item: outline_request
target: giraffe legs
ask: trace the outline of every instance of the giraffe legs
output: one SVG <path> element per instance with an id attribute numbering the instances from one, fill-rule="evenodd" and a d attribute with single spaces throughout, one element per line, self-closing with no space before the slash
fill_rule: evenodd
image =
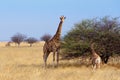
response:
<path id="1" fill-rule="evenodd" d="M 55 53 L 56 55 L 57 67 L 59 63 L 59 54 L 60 50 L 57 50 L 57 52 L 55 51 L 53 51 L 53 67 L 55 67 Z"/>
<path id="2" fill-rule="evenodd" d="M 59 64 L 59 56 L 60 50 L 58 50 L 57 53 L 57 67 Z"/>
<path id="3" fill-rule="evenodd" d="M 49 55 L 49 53 L 44 53 L 43 57 L 44 63 L 45 69 L 47 64 L 47 59 Z"/>
<path id="4" fill-rule="evenodd" d="M 53 67 L 55 67 L 55 50 L 53 53 Z"/>
<path id="5" fill-rule="evenodd" d="M 97 69 L 100 69 L 100 64 L 98 64 L 100 63 L 96 64 Z"/>
<path id="6" fill-rule="evenodd" d="M 96 68 L 96 63 L 92 63 L 92 67 L 94 71 Z"/>

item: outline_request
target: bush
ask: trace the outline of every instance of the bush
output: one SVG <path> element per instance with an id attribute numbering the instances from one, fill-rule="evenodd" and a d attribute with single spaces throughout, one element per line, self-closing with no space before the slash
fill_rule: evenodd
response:
<path id="1" fill-rule="evenodd" d="M 24 41 L 26 37 L 24 34 L 18 33 L 16 34 L 15 35 L 11 37 L 11 41 L 12 41 L 18 44 L 19 47 L 20 43 Z"/>
<path id="2" fill-rule="evenodd" d="M 41 39 L 41 40 L 46 41 L 50 40 L 51 39 L 51 35 L 50 34 L 46 34 L 42 36 Z"/>
<path id="3" fill-rule="evenodd" d="M 32 44 L 37 42 L 38 40 L 36 38 L 30 37 L 24 41 L 26 41 L 26 42 L 30 44 L 30 47 L 32 47 Z"/>

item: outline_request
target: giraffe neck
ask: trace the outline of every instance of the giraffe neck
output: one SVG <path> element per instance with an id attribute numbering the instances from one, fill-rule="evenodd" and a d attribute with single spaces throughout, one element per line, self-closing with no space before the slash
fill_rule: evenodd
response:
<path id="1" fill-rule="evenodd" d="M 94 49 L 92 49 L 92 54 L 93 56 L 97 55 Z"/>
<path id="2" fill-rule="evenodd" d="M 96 56 L 97 54 L 94 49 L 93 47 L 94 47 L 93 43 L 91 46 L 91 51 L 93 56 Z"/>
<path id="3" fill-rule="evenodd" d="M 61 20 L 58 27 L 58 28 L 55 35 L 54 36 L 51 40 L 57 41 L 56 42 L 60 40 L 61 31 L 63 22 Z"/>

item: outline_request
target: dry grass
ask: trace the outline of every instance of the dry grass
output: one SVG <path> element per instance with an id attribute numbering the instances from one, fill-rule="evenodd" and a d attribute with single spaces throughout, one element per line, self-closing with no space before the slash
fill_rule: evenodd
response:
<path id="1" fill-rule="evenodd" d="M 42 54 L 43 56 L 42 50 L 43 42 L 39 43 L 33 45 L 33 47 L 27 47 L 25 43 L 21 45 L 23 46 L 21 47 L 16 47 L 15 48 L 14 43 L 12 47 L 7 47 L 3 46 L 6 44 L 3 42 L 1 43 L 0 44 L 0 80 L 120 80 L 120 68 L 113 67 L 115 66 L 113 65 L 103 65 L 101 69 L 97 70 L 94 73 L 92 70 L 90 65 L 83 65 L 79 62 L 80 61 L 76 59 L 70 60 L 60 60 L 60 64 L 58 68 L 52 68 L 52 54 L 49 56 L 48 61 L 48 68 L 46 69 L 43 68 L 43 63 Z"/>

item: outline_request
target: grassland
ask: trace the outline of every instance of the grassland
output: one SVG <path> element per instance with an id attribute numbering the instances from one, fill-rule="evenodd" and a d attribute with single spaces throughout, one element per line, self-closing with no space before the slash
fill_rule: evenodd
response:
<path id="1" fill-rule="evenodd" d="M 5 47 L 6 42 L 0 42 L 0 80 L 120 80 L 120 73 L 119 62 L 113 65 L 111 62 L 109 65 L 102 65 L 101 69 L 97 70 L 93 72 L 90 65 L 85 65 L 81 64 L 80 60 L 79 59 L 65 60 L 60 60 L 60 64 L 59 67 L 55 68 L 52 67 L 52 55 L 51 53 L 48 59 L 48 68 L 46 69 L 43 68 L 43 61 L 42 57 L 43 53 L 42 50 L 43 42 L 40 42 L 33 45 L 33 47 L 28 47 L 28 44 L 21 44 L 21 46 L 20 47 L 16 47 L 13 43 L 11 47 Z"/>

